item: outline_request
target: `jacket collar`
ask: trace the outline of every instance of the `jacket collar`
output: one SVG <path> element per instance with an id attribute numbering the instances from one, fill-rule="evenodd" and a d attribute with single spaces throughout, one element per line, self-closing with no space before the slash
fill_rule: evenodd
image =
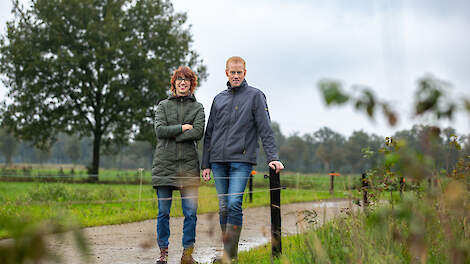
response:
<path id="1" fill-rule="evenodd" d="M 234 92 L 245 88 L 249 85 L 248 84 L 246 80 L 247 79 L 244 79 L 240 86 L 233 87 L 231 86 L 229 81 L 227 81 L 228 92 L 229 91 Z"/>
<path id="2" fill-rule="evenodd" d="M 193 94 L 186 96 L 179 97 L 175 95 L 171 94 L 170 94 L 168 98 L 170 100 L 180 99 L 187 100 L 196 101 L 196 99 L 194 95 L 195 94 Z"/>

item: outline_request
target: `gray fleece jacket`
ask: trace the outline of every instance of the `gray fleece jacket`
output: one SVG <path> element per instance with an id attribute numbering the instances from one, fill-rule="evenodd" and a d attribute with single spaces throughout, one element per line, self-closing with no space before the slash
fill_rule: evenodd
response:
<path id="1" fill-rule="evenodd" d="M 266 98 L 263 92 L 256 88 L 249 86 L 245 79 L 239 87 L 233 87 L 227 82 L 228 89 L 224 90 L 215 97 L 213 101 L 205 133 L 203 155 L 201 169 L 211 168 L 211 163 L 216 162 L 243 162 L 256 164 L 256 160 L 257 152 L 259 147 L 258 140 L 260 137 L 268 161 L 279 160 L 267 105 Z"/>

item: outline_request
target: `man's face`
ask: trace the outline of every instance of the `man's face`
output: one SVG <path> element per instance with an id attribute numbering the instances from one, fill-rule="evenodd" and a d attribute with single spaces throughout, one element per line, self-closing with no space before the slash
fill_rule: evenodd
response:
<path id="1" fill-rule="evenodd" d="M 230 62 L 227 69 L 226 70 L 226 74 L 230 83 L 231 87 L 236 87 L 240 86 L 244 79 L 246 74 L 246 69 L 245 69 L 243 64 L 242 63 Z"/>

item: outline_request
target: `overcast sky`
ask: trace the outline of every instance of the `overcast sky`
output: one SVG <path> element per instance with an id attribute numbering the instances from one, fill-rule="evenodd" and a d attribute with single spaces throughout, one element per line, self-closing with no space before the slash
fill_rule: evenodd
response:
<path id="1" fill-rule="evenodd" d="M 249 84 L 262 90 L 267 96 L 271 119 L 279 123 L 284 134 L 301 133 L 312 133 L 324 125 L 347 136 L 353 131 L 361 130 L 386 136 L 400 129 L 409 129 L 415 121 L 436 124 L 433 119 L 421 120 L 412 119 L 412 103 L 417 79 L 429 74 L 452 83 L 451 95 L 456 98 L 470 97 L 470 2 L 465 0 L 458 1 L 418 0 L 322 0 L 242 0 L 236 1 L 214 0 L 173 0 L 175 11 L 187 13 L 194 39 L 193 47 L 200 55 L 208 69 L 209 77 L 198 90 L 196 96 L 204 105 L 208 115 L 213 97 L 226 87 L 225 60 L 234 54 L 243 57 L 247 63 L 247 80 Z M 379 97 L 391 101 L 400 114 L 400 122 L 396 128 L 390 128 L 380 115 L 374 123 L 362 114 L 356 113 L 351 106 L 327 108 L 321 99 L 316 83 L 323 78 L 340 79 L 348 89 L 355 84 L 365 85 L 374 89 Z M 470 121 L 468 116 L 461 115 L 450 124 L 460 133 L 470 133 Z M 11 7 L 10 0 L 2 0 L 1 19 L 3 35 Z M 0 87 L 0 95 L 5 96 L 5 87 Z"/>

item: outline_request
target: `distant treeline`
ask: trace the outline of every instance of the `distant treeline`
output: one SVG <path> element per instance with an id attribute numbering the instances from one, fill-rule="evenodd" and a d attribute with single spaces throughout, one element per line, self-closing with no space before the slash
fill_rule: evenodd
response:
<path id="1" fill-rule="evenodd" d="M 57 140 L 49 150 L 41 150 L 33 146 L 31 142 L 25 141 L 20 141 L 10 134 L 7 134 L 4 129 L 0 129 L 0 161 L 7 164 L 18 163 L 22 163 L 43 164 L 47 163 L 62 164 L 75 164 L 90 167 L 92 157 L 93 139 L 89 137 L 78 138 L 78 137 L 65 134 L 59 134 Z M 103 150 L 100 162 L 102 167 L 107 168 L 129 169 L 130 168 L 150 168 L 152 160 L 153 148 L 149 142 L 140 141 L 136 141 L 126 145 L 119 146 L 115 145 Z"/>
<path id="2" fill-rule="evenodd" d="M 363 131 L 355 131 L 347 138 L 327 127 L 322 128 L 312 133 L 303 135 L 295 134 L 285 137 L 280 131 L 278 123 L 273 123 L 273 128 L 279 148 L 280 158 L 284 163 L 288 171 L 305 172 L 320 172 L 337 171 L 345 173 L 361 173 L 368 169 L 375 168 L 381 164 L 384 156 L 381 152 L 385 146 L 385 137 L 374 134 L 369 134 Z M 443 129 L 429 126 L 415 125 L 411 129 L 399 131 L 389 137 L 396 141 L 403 140 L 420 155 L 431 157 L 435 164 L 436 171 L 445 170 L 449 172 L 454 168 L 459 157 L 470 155 L 470 135 L 457 135 L 456 130 L 450 127 Z M 259 157 L 264 159 L 264 154 Z"/>
<path id="3" fill-rule="evenodd" d="M 335 171 L 346 173 L 360 173 L 368 169 L 377 167 L 383 159 L 381 151 L 385 145 L 385 137 L 367 133 L 363 131 L 355 131 L 348 138 L 327 127 L 323 127 L 313 133 L 301 135 L 295 133 L 289 136 L 283 135 L 277 122 L 273 122 L 272 126 L 274 131 L 279 151 L 280 158 L 285 165 L 288 171 L 307 173 Z M 1 129 L 0 142 L 0 162 L 7 163 L 36 163 L 77 164 L 89 166 L 92 156 L 92 139 L 87 137 L 80 138 L 64 134 L 60 134 L 50 150 L 40 150 L 32 146 L 31 142 L 25 142 L 19 141 L 5 131 Z M 432 158 L 437 171 L 445 171 L 450 172 L 454 167 L 459 157 L 470 155 L 470 135 L 457 135 L 455 129 L 449 127 L 444 129 L 427 126 L 415 125 L 410 129 L 397 132 L 390 137 L 396 141 L 403 139 L 418 153 Z M 101 166 L 105 168 L 130 169 L 135 168 L 151 168 L 152 159 L 154 148 L 149 142 L 136 141 L 127 145 L 113 146 L 105 150 L 101 159 Z M 266 172 L 266 160 L 260 143 L 260 152 L 258 156 L 258 164 L 254 169 Z M 202 142 L 199 142 L 199 149 L 202 150 Z M 456 145 L 461 147 L 460 151 Z"/>

